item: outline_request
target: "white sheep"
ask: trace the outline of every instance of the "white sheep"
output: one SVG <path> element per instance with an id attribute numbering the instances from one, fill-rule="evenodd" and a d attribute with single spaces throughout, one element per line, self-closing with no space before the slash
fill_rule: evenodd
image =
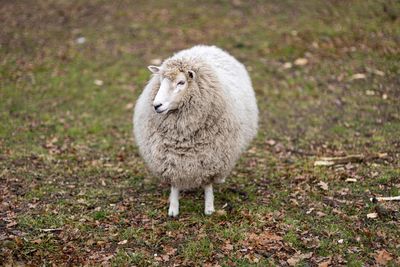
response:
<path id="1" fill-rule="evenodd" d="M 258 110 L 254 91 L 248 74 L 244 66 L 226 52 L 214 46 L 197 46 L 181 51 L 164 61 L 161 66 L 148 66 L 153 75 L 137 101 L 134 112 L 134 134 L 140 153 L 153 175 L 160 177 L 171 185 L 170 201 L 168 215 L 176 217 L 179 213 L 179 191 L 202 186 L 205 192 L 205 214 L 211 215 L 214 211 L 213 183 L 222 183 L 229 174 L 237 160 L 257 133 L 258 123 Z"/>

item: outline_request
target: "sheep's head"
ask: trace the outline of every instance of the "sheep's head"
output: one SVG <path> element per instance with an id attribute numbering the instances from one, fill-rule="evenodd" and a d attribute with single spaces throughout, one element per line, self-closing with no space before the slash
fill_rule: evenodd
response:
<path id="1" fill-rule="evenodd" d="M 165 67 L 149 66 L 148 69 L 154 74 L 158 75 L 160 80 L 160 86 L 154 99 L 153 104 L 154 108 L 157 113 L 165 113 L 170 110 L 174 110 L 178 108 L 188 88 L 190 83 L 194 80 L 195 76 L 195 72 L 191 70 L 186 70 L 182 68 L 171 68 Z"/>

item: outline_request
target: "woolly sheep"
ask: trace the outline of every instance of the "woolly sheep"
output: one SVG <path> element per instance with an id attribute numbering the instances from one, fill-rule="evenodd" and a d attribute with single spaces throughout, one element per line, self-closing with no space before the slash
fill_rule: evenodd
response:
<path id="1" fill-rule="evenodd" d="M 134 124 L 134 135 L 140 153 L 153 175 L 157 176 L 171 185 L 170 201 L 168 215 L 174 217 L 179 214 L 179 191 L 203 186 L 205 194 L 205 214 L 211 215 L 214 211 L 213 183 L 222 183 L 229 174 L 239 157 L 257 133 L 258 123 L 258 111 L 254 91 L 248 74 L 244 66 L 226 52 L 214 46 L 196 46 L 189 49 L 181 51 L 164 61 L 161 66 L 151 66 L 147 67 L 153 74 L 136 103 L 133 120 Z"/>

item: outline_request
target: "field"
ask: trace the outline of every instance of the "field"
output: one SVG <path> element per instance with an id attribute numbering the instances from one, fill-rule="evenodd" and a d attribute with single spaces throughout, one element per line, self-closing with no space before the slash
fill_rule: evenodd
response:
<path id="1" fill-rule="evenodd" d="M 1 1 L 0 9 L 0 265 L 59 266 L 99 265 L 122 266 L 353 266 L 400 265 L 400 202 L 370 202 L 372 196 L 400 196 L 400 1 L 379 1 L 277 1 L 226 1 L 61 1 Z M 260 113 L 260 129 L 257 137 L 240 160 L 225 184 L 215 186 L 216 212 L 213 216 L 203 216 L 203 191 L 195 190 L 183 193 L 179 218 L 167 218 L 169 188 L 151 177 L 139 155 L 132 136 L 132 115 L 134 104 L 150 76 L 146 66 L 196 44 L 214 44 L 227 50 L 247 66 L 256 92 Z M 313 166 L 322 157 L 339 157 L 358 154 L 358 160 L 330 166 Z"/>

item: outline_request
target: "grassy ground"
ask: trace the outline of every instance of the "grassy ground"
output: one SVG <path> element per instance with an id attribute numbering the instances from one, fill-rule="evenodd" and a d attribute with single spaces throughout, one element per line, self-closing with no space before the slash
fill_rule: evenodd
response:
<path id="1" fill-rule="evenodd" d="M 251 265 L 347 266 L 400 265 L 399 203 L 372 204 L 369 197 L 400 195 L 400 17 L 399 1 L 233 1 L 131 1 L 4 1 L 0 6 L 0 265 L 90 265 L 109 264 L 113 266 L 142 265 L 199 265 L 246 266 Z M 215 44 L 228 50 L 248 67 L 256 90 L 260 112 L 260 131 L 256 139 L 237 165 L 227 183 L 216 188 L 216 214 L 210 217 L 203 216 L 203 198 L 201 190 L 183 193 L 181 213 L 178 219 L 167 218 L 168 188 L 162 187 L 149 175 L 133 143 L 131 131 L 132 108 L 149 75 L 146 67 L 152 60 L 167 57 L 173 52 L 200 43 Z M 338 156 L 360 154 L 367 156 L 364 162 L 331 167 L 314 167 L 313 162 L 321 156 Z M 366 218 L 369 213 L 377 213 L 377 218 Z M 369 157 L 380 153 L 380 158 Z"/>

